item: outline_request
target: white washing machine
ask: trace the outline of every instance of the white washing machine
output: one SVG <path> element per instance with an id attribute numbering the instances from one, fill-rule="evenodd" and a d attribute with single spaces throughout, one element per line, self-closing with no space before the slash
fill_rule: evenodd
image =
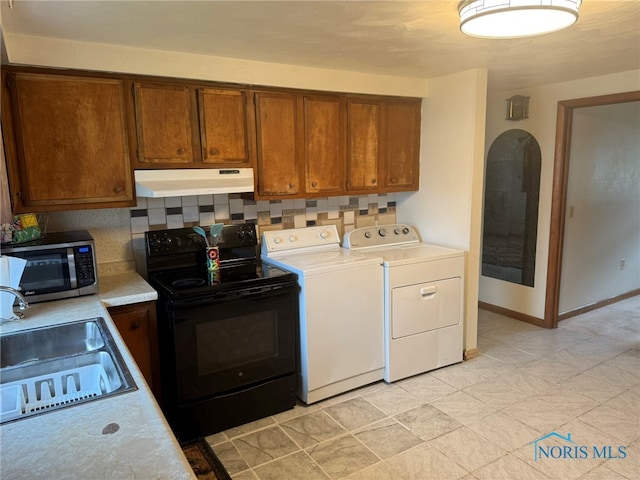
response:
<path id="1" fill-rule="evenodd" d="M 343 248 L 383 258 L 381 269 L 384 277 L 384 321 L 385 329 L 384 340 L 385 362 L 384 381 L 391 382 L 462 361 L 463 353 L 463 324 L 464 256 L 463 251 L 422 243 L 417 231 L 409 225 L 397 224 L 360 228 L 345 233 Z"/>
<path id="2" fill-rule="evenodd" d="M 262 232 L 261 259 L 266 263 L 296 273 L 300 289 L 300 312 L 301 374 L 298 395 L 303 402 L 309 404 L 382 379 L 384 370 L 383 279 L 380 257 L 346 250 L 340 247 L 340 238 L 335 225 Z"/>

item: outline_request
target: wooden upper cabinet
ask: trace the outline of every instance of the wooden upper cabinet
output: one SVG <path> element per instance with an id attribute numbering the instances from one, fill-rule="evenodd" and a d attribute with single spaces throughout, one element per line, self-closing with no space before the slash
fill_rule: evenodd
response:
<path id="1" fill-rule="evenodd" d="M 391 100 L 386 103 L 384 154 L 385 166 L 385 185 L 387 191 L 413 191 L 418 190 L 419 184 L 420 125 L 421 121 L 421 99 L 412 100 Z"/>
<path id="2" fill-rule="evenodd" d="M 199 162 L 198 134 L 195 98 L 191 88 L 184 86 L 162 85 L 134 83 L 135 120 L 138 143 L 138 162 L 144 165 L 171 164 L 182 166 Z"/>
<path id="3" fill-rule="evenodd" d="M 303 191 L 301 187 L 300 150 L 300 143 L 298 129 L 298 96 L 294 94 L 265 92 L 254 92 L 256 131 L 257 196 L 295 196 Z"/>
<path id="4" fill-rule="evenodd" d="M 210 168 L 254 168 L 257 199 L 300 198 L 417 190 L 419 183 L 420 119 L 421 99 L 415 98 L 365 95 L 255 87 L 251 89 L 212 82 L 107 74 L 101 77 L 91 72 L 73 72 L 9 66 L 2 71 L 3 84 L 2 121 L 7 171 L 14 212 L 132 206 L 135 202 L 133 169 Z"/>
<path id="5" fill-rule="evenodd" d="M 353 99 L 347 101 L 347 187 L 350 192 L 367 192 L 380 190 L 382 183 L 379 179 L 381 175 L 381 137 L 383 104 L 377 100 Z"/>
<path id="6" fill-rule="evenodd" d="M 117 79 L 9 71 L 4 71 L 2 88 L 8 88 L 10 100 L 2 104 L 5 145 L 15 212 L 87 208 L 131 206 L 135 202 L 125 110 L 125 91 L 123 81 Z"/>
<path id="7" fill-rule="evenodd" d="M 303 122 L 304 136 L 304 164 L 306 176 L 305 192 L 310 194 L 339 195 L 344 192 L 346 166 L 345 153 L 345 115 L 344 100 L 337 96 L 303 96 L 304 114 Z"/>
<path id="8" fill-rule="evenodd" d="M 231 90 L 207 89 L 198 89 L 198 98 L 200 122 L 200 131 L 202 151 L 202 159 L 205 164 L 233 164 L 251 167 L 250 146 L 247 117 L 247 92 L 239 90 Z"/>
<path id="9" fill-rule="evenodd" d="M 411 191 L 418 189 L 419 182 L 420 116 L 421 100 L 412 98 L 395 99 L 390 97 L 363 97 L 350 97 L 347 103 L 347 188 L 349 193 L 359 193 Z"/>
<path id="10" fill-rule="evenodd" d="M 135 122 L 138 145 L 138 162 L 134 165 L 138 168 L 195 168 L 233 166 L 242 167 L 252 167 L 250 151 L 250 127 L 247 120 L 247 94 L 244 90 L 230 89 L 198 88 L 194 86 L 165 84 L 134 83 Z"/>

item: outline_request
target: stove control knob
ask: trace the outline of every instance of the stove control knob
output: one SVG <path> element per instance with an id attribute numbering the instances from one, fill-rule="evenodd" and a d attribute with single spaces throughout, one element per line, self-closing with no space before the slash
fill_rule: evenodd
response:
<path id="1" fill-rule="evenodd" d="M 329 234 L 326 230 L 322 230 L 319 235 L 321 239 L 327 239 L 329 235 Z"/>
<path id="2" fill-rule="evenodd" d="M 378 233 L 381 237 L 385 237 L 387 233 L 385 229 L 380 229 L 379 228 Z"/>
<path id="3" fill-rule="evenodd" d="M 408 227 L 404 227 L 402 230 L 402 231 L 405 235 L 408 234 L 409 234 L 410 230 Z"/>
<path id="4" fill-rule="evenodd" d="M 289 242 L 293 242 L 292 243 L 298 240 L 298 239 L 295 235 L 291 235 L 290 237 L 289 235 Z"/>
<path id="5" fill-rule="evenodd" d="M 367 239 L 371 238 L 371 232 L 369 231 L 365 231 L 364 235 Z"/>

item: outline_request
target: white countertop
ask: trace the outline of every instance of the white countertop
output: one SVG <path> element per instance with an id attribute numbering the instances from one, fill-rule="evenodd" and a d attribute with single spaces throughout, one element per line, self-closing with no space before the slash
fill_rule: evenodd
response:
<path id="1" fill-rule="evenodd" d="M 105 276 L 99 276 L 99 282 L 100 290 L 99 295 L 100 299 L 106 307 L 112 307 L 157 300 L 157 294 L 141 276 L 135 272 L 127 272 Z"/>
<path id="2" fill-rule="evenodd" d="M 152 394 L 108 314 L 106 307 L 155 300 L 158 295 L 134 272 L 100 278 L 100 294 L 65 300 L 33 304 L 25 313 L 24 320 L 0 325 L 0 334 L 38 327 L 103 316 L 139 390 L 105 398 L 16 421 L 0 426 L 0 476 L 2 480 L 15 479 L 138 479 L 192 479 L 196 478 Z"/>

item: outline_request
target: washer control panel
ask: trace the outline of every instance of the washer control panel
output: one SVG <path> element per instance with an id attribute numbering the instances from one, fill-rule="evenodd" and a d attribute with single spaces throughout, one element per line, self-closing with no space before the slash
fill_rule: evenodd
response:
<path id="1" fill-rule="evenodd" d="M 262 233 L 262 241 L 261 250 L 263 254 L 295 250 L 300 249 L 334 245 L 339 246 L 340 240 L 336 225 L 328 225 L 324 226 L 315 226 L 291 229 L 266 231 Z"/>
<path id="2" fill-rule="evenodd" d="M 411 226 L 404 224 L 393 224 L 389 225 L 383 225 L 359 228 L 350 231 L 345 234 L 343 244 L 343 248 L 352 249 L 381 246 L 401 245 L 404 244 L 417 243 L 421 242 L 418 232 Z"/>

